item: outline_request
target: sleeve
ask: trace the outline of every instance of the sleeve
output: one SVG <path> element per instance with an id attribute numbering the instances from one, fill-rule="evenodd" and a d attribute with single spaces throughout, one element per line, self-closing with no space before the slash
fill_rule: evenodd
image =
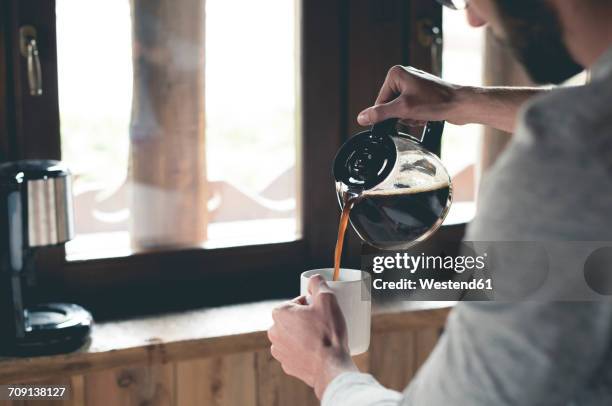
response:
<path id="1" fill-rule="evenodd" d="M 407 404 L 424 405 L 543 405 L 566 404 L 585 386 L 606 353 L 610 336 L 608 323 L 600 323 L 612 316 L 609 305 L 600 303 L 531 303 L 516 304 L 490 303 L 462 303 L 449 321 L 447 332 L 433 353 L 406 392 Z"/>
<path id="2" fill-rule="evenodd" d="M 376 381 L 371 375 L 354 372 L 348 372 L 340 375 L 333 380 L 326 389 L 323 396 L 321 406 L 330 406 L 345 405 L 358 406 L 362 405 L 373 406 L 386 406 L 397 405 L 401 402 L 402 396 L 400 393 L 385 388 Z"/>

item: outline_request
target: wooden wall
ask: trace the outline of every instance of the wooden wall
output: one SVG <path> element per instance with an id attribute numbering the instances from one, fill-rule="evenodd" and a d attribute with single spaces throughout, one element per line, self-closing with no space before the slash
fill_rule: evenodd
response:
<path id="1" fill-rule="evenodd" d="M 320 404 L 311 389 L 299 381 L 284 374 L 278 362 L 271 357 L 267 347 L 253 352 L 238 353 L 222 356 L 171 362 L 167 364 L 151 362 L 146 365 L 133 365 L 68 377 L 60 377 L 39 382 L 45 384 L 69 384 L 72 389 L 71 399 L 63 401 L 0 401 L 0 406 L 32 405 L 37 406 L 55 405 L 118 406 L 130 405 L 165 406 L 307 406 Z M 402 391 L 428 356 L 438 339 L 441 329 L 434 327 L 428 327 L 417 330 L 413 329 L 374 331 L 369 352 L 355 358 L 360 370 L 370 372 L 385 386 Z"/>

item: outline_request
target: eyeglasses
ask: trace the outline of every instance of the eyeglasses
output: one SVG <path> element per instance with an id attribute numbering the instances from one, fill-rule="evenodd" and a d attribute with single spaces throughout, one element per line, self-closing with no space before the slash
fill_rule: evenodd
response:
<path id="1" fill-rule="evenodd" d="M 442 5 L 454 10 L 462 10 L 467 8 L 469 1 L 470 0 L 438 0 L 436 1 Z"/>

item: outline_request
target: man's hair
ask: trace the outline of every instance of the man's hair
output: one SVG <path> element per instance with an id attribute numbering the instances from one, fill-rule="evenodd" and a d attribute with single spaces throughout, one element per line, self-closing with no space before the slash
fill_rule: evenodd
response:
<path id="1" fill-rule="evenodd" d="M 534 81 L 541 83 L 561 83 L 583 70 L 581 66 L 575 62 L 563 40 L 563 30 L 557 12 L 547 0 L 495 0 L 506 36 L 505 41 L 513 51 L 518 60 L 523 64 Z"/>

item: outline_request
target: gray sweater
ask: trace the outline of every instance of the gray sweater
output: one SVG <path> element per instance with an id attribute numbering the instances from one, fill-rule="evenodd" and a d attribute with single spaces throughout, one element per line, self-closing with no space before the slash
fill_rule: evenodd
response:
<path id="1" fill-rule="evenodd" d="M 322 406 L 350 405 L 355 406 L 394 405 L 443 406 L 450 405 L 612 405 L 612 304 L 608 301 L 585 301 L 529 301 L 510 303 L 493 302 L 489 303 L 465 302 L 458 304 L 449 317 L 445 331 L 433 353 L 403 393 L 385 389 L 370 374 L 346 373 L 337 377 L 325 390 Z M 601 58 L 592 71 L 592 81 L 586 86 L 556 89 L 530 102 L 521 113 L 520 124 L 510 145 L 483 180 L 477 217 L 468 229 L 467 241 L 612 241 L 612 48 Z M 557 281 L 554 289 L 572 291 L 571 278 L 556 277 L 557 268 L 551 267 L 549 276 Z M 571 264 L 573 252 L 570 248 L 555 255 Z M 500 264 L 511 272 L 521 262 L 508 258 L 508 264 Z M 574 274 L 581 275 L 583 270 L 575 267 Z"/>

